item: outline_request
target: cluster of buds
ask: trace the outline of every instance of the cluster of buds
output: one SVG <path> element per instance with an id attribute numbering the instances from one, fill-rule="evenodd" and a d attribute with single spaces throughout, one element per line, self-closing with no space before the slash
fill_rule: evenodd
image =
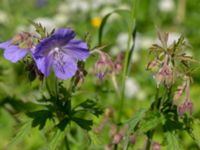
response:
<path id="1" fill-rule="evenodd" d="M 168 45 L 168 40 L 169 36 L 168 33 L 160 33 L 159 31 L 158 35 L 161 45 L 157 44 L 154 44 L 150 47 L 149 52 L 153 57 L 153 58 L 148 64 L 146 69 L 151 70 L 154 74 L 155 79 L 158 85 L 162 84 L 169 88 L 170 87 L 174 84 L 176 80 L 181 79 L 187 74 L 188 74 L 189 67 L 189 63 L 191 62 L 195 62 L 195 60 L 190 56 L 186 55 L 185 51 L 184 53 L 184 48 L 187 46 L 186 41 L 185 41 L 183 36 L 181 36 L 178 40 L 173 42 L 172 44 Z"/>
<path id="2" fill-rule="evenodd" d="M 123 67 L 123 62 L 125 54 L 123 53 L 119 53 L 116 58 L 115 61 L 112 61 L 111 57 L 108 54 L 108 53 L 103 52 L 99 50 L 98 52 L 99 56 L 99 57 L 97 61 L 94 66 L 94 71 L 96 76 L 101 80 L 103 80 L 104 79 L 106 75 L 112 75 L 119 74 L 121 71 Z"/>
<path id="3" fill-rule="evenodd" d="M 178 109 L 178 113 L 181 117 L 182 116 L 188 111 L 190 114 L 191 115 L 192 115 L 193 109 L 193 104 L 191 100 L 190 99 L 190 85 L 191 81 L 189 77 L 185 77 L 185 82 L 180 86 L 178 88 L 174 96 L 174 103 L 178 103 L 177 102 L 183 94 L 184 92 L 186 96 L 185 97 L 185 98 L 184 102 L 180 105 L 179 105 Z"/>
<path id="4" fill-rule="evenodd" d="M 103 80 L 103 78 L 104 78 L 106 74 L 111 74 L 113 71 L 114 66 L 110 56 L 106 53 L 101 51 L 97 51 L 99 52 L 99 58 L 94 67 L 95 73 L 97 77 L 101 80 Z"/>
<path id="5" fill-rule="evenodd" d="M 16 35 L 12 40 L 11 44 L 17 45 L 21 48 L 29 48 L 29 49 L 33 48 L 37 41 L 37 38 L 32 34 L 28 32 L 23 32 L 21 33 Z"/>
<path id="6" fill-rule="evenodd" d="M 172 83 L 173 85 L 173 76 L 172 65 L 170 63 L 168 54 L 167 56 L 166 54 L 163 64 L 157 73 L 156 72 L 155 78 L 157 82 L 158 87 L 160 84 L 164 84 L 165 85 L 169 88 L 171 85 Z"/>

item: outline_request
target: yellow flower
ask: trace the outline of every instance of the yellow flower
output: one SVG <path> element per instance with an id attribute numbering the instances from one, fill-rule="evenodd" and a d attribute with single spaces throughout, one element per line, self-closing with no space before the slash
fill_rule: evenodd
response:
<path id="1" fill-rule="evenodd" d="M 102 20 L 100 17 L 95 17 L 91 19 L 91 23 L 93 27 L 98 28 L 100 27 Z"/>

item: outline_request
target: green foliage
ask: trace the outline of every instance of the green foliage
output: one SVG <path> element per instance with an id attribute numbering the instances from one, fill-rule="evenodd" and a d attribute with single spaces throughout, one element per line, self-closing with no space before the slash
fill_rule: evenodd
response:
<path id="1" fill-rule="evenodd" d="M 25 122 L 19 130 L 15 136 L 10 142 L 8 145 L 9 150 L 12 146 L 17 144 L 24 140 L 28 135 L 29 134 L 31 133 L 31 120 L 30 120 L 26 122 Z"/>
<path id="2" fill-rule="evenodd" d="M 32 124 L 32 128 L 33 127 L 39 126 L 39 129 L 43 129 L 47 120 L 47 119 L 51 119 L 53 116 L 52 112 L 49 110 L 38 110 L 40 111 L 28 112 L 27 115 L 32 118 L 33 118 Z"/>
<path id="3" fill-rule="evenodd" d="M 178 138 L 176 133 L 172 132 L 166 132 L 165 134 L 167 145 L 167 150 L 181 150 L 180 143 L 179 139 Z"/>

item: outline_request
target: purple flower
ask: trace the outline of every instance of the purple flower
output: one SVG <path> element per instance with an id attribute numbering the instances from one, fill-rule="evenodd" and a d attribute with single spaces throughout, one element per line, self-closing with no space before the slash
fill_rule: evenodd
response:
<path id="1" fill-rule="evenodd" d="M 0 43 L 0 49 L 5 49 L 4 53 L 4 57 L 14 63 L 22 59 L 33 46 L 33 35 L 27 32 L 22 32 L 24 33 L 21 33 L 16 36 L 12 39 L 3 43 Z"/>
<path id="2" fill-rule="evenodd" d="M 44 39 L 37 45 L 33 54 L 35 60 L 38 68 L 45 76 L 48 76 L 50 73 L 51 66 L 53 66 L 54 72 L 58 78 L 62 79 L 66 79 L 71 77 L 76 73 L 77 69 L 77 61 L 80 60 L 85 60 L 89 55 L 89 51 L 86 43 L 82 41 L 74 39 L 75 35 L 75 34 L 71 29 L 67 28 L 59 29 L 50 37 L 48 37 Z"/>

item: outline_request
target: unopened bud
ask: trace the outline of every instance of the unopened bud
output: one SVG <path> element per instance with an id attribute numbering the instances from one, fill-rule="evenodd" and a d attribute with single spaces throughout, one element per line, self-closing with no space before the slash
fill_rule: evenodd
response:
<path id="1" fill-rule="evenodd" d="M 103 80 L 103 78 L 104 78 L 106 74 L 111 73 L 113 70 L 113 63 L 110 57 L 107 53 L 101 52 L 99 54 L 99 58 L 94 67 L 94 71 L 97 77 L 101 80 Z"/>
<path id="2" fill-rule="evenodd" d="M 152 146 L 152 150 L 160 150 L 161 148 L 160 144 L 156 142 L 153 142 Z"/>
<path id="3" fill-rule="evenodd" d="M 135 144 L 135 135 L 134 137 L 133 133 L 131 133 L 129 139 L 130 139 L 130 143 L 133 144 Z"/>

